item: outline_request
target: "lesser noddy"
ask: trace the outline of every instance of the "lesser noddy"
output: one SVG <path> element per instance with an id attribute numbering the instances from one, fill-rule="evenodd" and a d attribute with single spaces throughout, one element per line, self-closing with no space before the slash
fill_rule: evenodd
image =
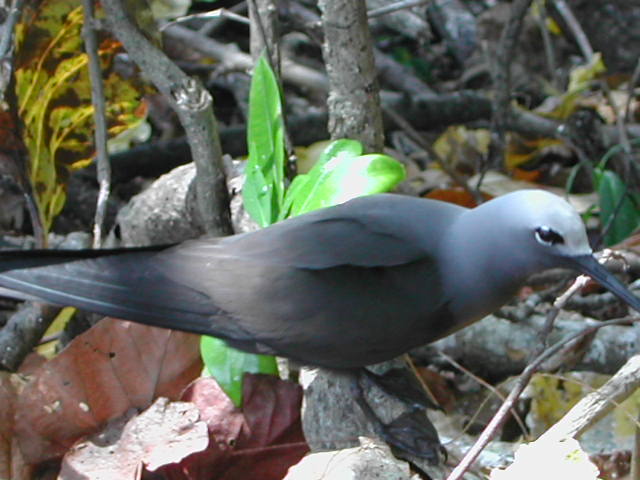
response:
<path id="1" fill-rule="evenodd" d="M 594 259 L 581 218 L 569 204 L 556 195 L 538 190 L 523 190 L 496 198 L 472 210 L 439 201 L 389 194 L 367 196 L 280 222 L 259 231 L 222 238 L 201 238 L 171 246 L 131 249 L 66 251 L 0 251 L 0 286 L 52 304 L 73 306 L 101 314 L 161 327 L 215 336 L 240 350 L 283 356 L 311 365 L 333 368 L 353 368 L 389 360 L 420 345 L 427 344 L 484 317 L 508 301 L 532 274 L 554 267 L 570 268 L 589 275 L 639 312 L 640 300 Z"/>

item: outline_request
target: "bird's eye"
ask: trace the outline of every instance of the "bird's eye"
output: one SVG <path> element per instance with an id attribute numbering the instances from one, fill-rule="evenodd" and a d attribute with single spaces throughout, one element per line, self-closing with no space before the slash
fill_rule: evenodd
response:
<path id="1" fill-rule="evenodd" d="M 564 244 L 564 238 L 556 231 L 547 226 L 542 226 L 535 229 L 535 234 L 536 238 L 539 242 L 547 245 L 551 245 Z"/>

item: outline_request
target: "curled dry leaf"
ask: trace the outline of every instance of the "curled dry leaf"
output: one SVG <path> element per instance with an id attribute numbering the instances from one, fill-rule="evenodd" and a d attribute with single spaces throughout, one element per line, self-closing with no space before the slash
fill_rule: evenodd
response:
<path id="1" fill-rule="evenodd" d="M 136 478 L 143 465 L 149 470 L 153 471 L 165 465 L 181 461 L 186 456 L 205 449 L 209 441 L 206 423 L 199 420 L 200 414 L 197 406 L 186 402 L 170 402 L 165 398 L 159 398 L 154 404 L 142 413 L 136 416 L 136 409 L 131 409 L 123 416 L 109 423 L 105 429 L 73 447 L 64 457 L 59 478 L 126 479 Z"/>
<path id="2" fill-rule="evenodd" d="M 32 371 L 30 379 L 20 394 L 20 402 L 16 405 L 15 434 L 27 462 L 34 464 L 61 456 L 82 437 L 95 433 L 109 421 L 122 415 L 131 408 L 142 409 L 147 407 L 159 396 L 177 399 L 184 388 L 200 373 L 202 366 L 199 355 L 199 336 L 134 324 L 113 319 L 105 319 L 83 334 L 74 339 L 61 354 Z"/>

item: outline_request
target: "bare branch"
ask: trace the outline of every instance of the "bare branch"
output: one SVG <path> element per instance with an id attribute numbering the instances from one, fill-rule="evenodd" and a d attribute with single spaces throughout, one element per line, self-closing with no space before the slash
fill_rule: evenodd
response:
<path id="1" fill-rule="evenodd" d="M 509 121 L 511 90 L 511 63 L 520 34 L 525 17 L 532 0 L 515 0 L 511 6 L 511 14 L 508 22 L 502 32 L 500 40 L 495 56 L 495 62 L 493 70 L 493 84 L 495 92 L 495 99 L 493 106 L 491 145 L 489 154 L 488 165 L 494 168 L 500 168 L 503 162 L 505 145 L 505 134 L 506 126 Z"/>
<path id="2" fill-rule="evenodd" d="M 93 248 L 99 248 L 102 240 L 102 230 L 107 207 L 107 201 L 110 193 L 111 177 L 111 169 L 107 149 L 107 138 L 106 109 L 98 51 L 98 43 L 95 28 L 95 16 L 93 0 L 83 0 L 84 22 L 82 33 L 85 44 L 85 49 L 88 56 L 88 61 L 91 83 L 91 92 L 94 111 L 96 159 L 97 163 L 97 177 L 99 188 L 94 222 L 93 241 Z"/>
<path id="3" fill-rule="evenodd" d="M 217 124 L 212 109 L 213 99 L 198 81 L 185 75 L 167 56 L 143 35 L 129 17 L 125 3 L 121 0 L 108 0 L 103 3 L 111 29 L 134 61 L 167 99 L 175 110 L 186 133 L 197 172 L 195 183 L 199 213 L 206 231 L 217 234 L 228 234 L 232 232 L 229 210 L 229 200 L 227 191 Z"/>
<path id="4" fill-rule="evenodd" d="M 318 3 L 322 14 L 324 33 L 323 54 L 330 83 L 330 93 L 328 101 L 329 113 L 329 129 L 332 139 L 349 138 L 360 140 L 367 152 L 381 152 L 384 145 L 384 136 L 377 78 L 364 0 L 324 0 Z"/>

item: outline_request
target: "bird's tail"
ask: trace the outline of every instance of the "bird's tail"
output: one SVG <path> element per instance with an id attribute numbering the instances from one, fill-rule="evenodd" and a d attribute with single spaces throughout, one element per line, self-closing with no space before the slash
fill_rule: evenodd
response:
<path id="1" fill-rule="evenodd" d="M 170 272 L 162 271 L 153 266 L 158 253 L 170 247 L 161 246 L 129 249 L 64 251 L 58 250 L 0 251 L 0 286 L 3 294 L 22 299 L 28 298 L 62 306 L 72 306 L 100 314 L 151 325 L 203 334 L 221 334 L 211 330 L 212 317 L 224 314 L 212 302 L 208 296 L 190 287 L 178 283 L 171 278 Z"/>

